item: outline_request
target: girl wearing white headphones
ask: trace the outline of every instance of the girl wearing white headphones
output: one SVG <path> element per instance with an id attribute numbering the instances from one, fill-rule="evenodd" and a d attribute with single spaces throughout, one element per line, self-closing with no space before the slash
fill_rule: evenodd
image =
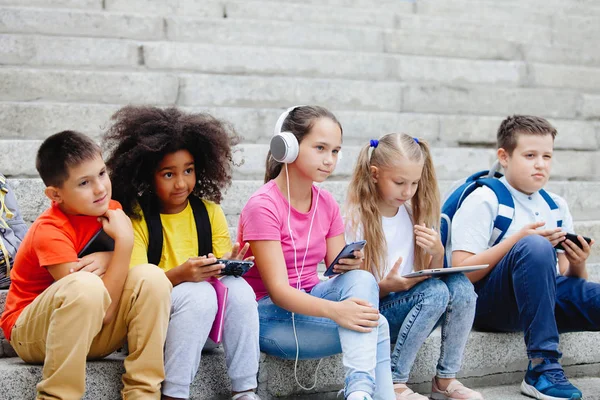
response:
<path id="1" fill-rule="evenodd" d="M 281 115 L 276 125 L 267 162 L 265 185 L 252 195 L 242 211 L 238 229 L 238 240 L 250 243 L 250 252 L 255 258 L 255 266 L 244 277 L 253 288 L 257 296 L 260 321 L 260 347 L 263 352 L 286 359 L 320 358 L 341 352 L 346 373 L 344 394 L 347 400 L 390 400 L 395 399 L 390 370 L 390 344 L 388 323 L 378 312 L 379 292 L 377 283 L 372 274 L 360 269 L 363 252 L 354 252 L 355 259 L 342 259 L 334 269 L 341 275 L 321 282 L 317 274 L 317 264 L 324 260 L 328 266 L 345 245 L 343 223 L 338 205 L 331 194 L 313 184 L 324 181 L 333 171 L 337 163 L 342 142 L 342 128 L 335 116 L 325 108 L 314 106 L 297 106 L 289 109 Z"/>

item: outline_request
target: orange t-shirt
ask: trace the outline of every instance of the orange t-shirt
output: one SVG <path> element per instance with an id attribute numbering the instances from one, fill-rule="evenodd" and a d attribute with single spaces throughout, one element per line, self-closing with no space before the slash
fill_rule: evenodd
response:
<path id="1" fill-rule="evenodd" d="M 28 231 L 18 250 L 10 276 L 11 283 L 6 300 L 5 309 L 0 322 L 0 326 L 3 330 L 7 339 L 10 340 L 11 331 L 21 312 L 39 295 L 54 282 L 52 275 L 47 271 L 46 266 L 78 261 L 78 254 L 102 226 L 94 216 L 64 214 L 55 203 L 50 208 L 46 210 L 37 218 Z M 117 201 L 111 200 L 109 204 L 109 209 L 120 209 L 121 205 Z"/>

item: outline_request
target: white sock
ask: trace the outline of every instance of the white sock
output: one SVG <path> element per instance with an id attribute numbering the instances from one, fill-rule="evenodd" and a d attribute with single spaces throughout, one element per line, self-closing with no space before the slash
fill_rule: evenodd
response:
<path id="1" fill-rule="evenodd" d="M 350 393 L 346 400 L 372 400 L 372 398 L 367 392 L 361 391 L 355 391 L 351 393 Z"/>

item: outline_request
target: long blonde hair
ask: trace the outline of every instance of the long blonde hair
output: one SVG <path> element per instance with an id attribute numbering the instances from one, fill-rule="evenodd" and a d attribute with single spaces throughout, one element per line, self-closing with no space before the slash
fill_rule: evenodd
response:
<path id="1" fill-rule="evenodd" d="M 416 193 L 407 204 L 413 223 L 424 223 L 428 227 L 439 230 L 440 220 L 440 197 L 436 177 L 429 146 L 425 141 L 414 138 L 406 134 L 391 133 L 384 136 L 379 140 L 377 145 L 366 144 L 361 150 L 349 185 L 346 206 L 346 215 L 348 231 L 355 232 L 362 228 L 363 237 L 367 242 L 364 252 L 365 256 L 363 268 L 371 272 L 380 279 L 384 279 L 387 257 L 387 246 L 382 224 L 381 214 L 377 205 L 380 196 L 376 184 L 372 178 L 370 167 L 375 166 L 379 168 L 390 168 L 396 165 L 395 161 L 402 157 L 414 162 L 423 162 L 423 168 L 420 181 Z M 414 269 L 419 270 L 427 268 L 431 257 L 415 243 Z"/>

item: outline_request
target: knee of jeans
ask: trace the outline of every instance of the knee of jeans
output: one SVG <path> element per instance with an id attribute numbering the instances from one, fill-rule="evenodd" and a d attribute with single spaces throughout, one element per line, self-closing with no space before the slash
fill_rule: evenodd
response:
<path id="1" fill-rule="evenodd" d="M 379 287 L 377 282 L 374 276 L 370 272 L 363 270 L 352 270 L 344 274 L 344 279 L 349 280 L 348 287 L 349 285 L 350 289 L 349 293 L 351 298 L 353 294 L 359 295 L 363 293 L 379 293 Z"/>
<path id="2" fill-rule="evenodd" d="M 450 295 L 450 301 L 454 304 L 475 304 L 477 299 L 477 295 L 474 289 L 473 285 L 465 275 L 461 274 L 453 274 L 453 276 L 448 280 L 446 282 Z"/>
<path id="3" fill-rule="evenodd" d="M 429 306 L 438 307 L 444 310 L 446 309 L 450 299 L 450 293 L 448 288 L 444 282 L 438 279 L 434 278 L 430 278 L 420 283 L 421 287 L 422 299 L 423 299 L 422 303 Z"/>
<path id="4" fill-rule="evenodd" d="M 59 293 L 67 299 L 71 299 L 77 302 L 78 306 L 85 307 L 104 307 L 107 309 L 110 304 L 110 296 L 101 278 L 93 273 L 81 271 L 64 278 L 68 280 L 63 288 Z"/>
<path id="5" fill-rule="evenodd" d="M 521 256 L 534 261 L 533 263 L 526 263 L 539 270 L 539 268 L 544 266 L 548 267 L 555 272 L 556 264 L 556 253 L 549 240 L 539 235 L 529 235 L 518 241 L 514 248 Z M 525 262 L 520 264 L 525 265 Z"/>
<path id="6" fill-rule="evenodd" d="M 526 250 L 533 254 L 537 254 L 549 251 L 554 251 L 553 247 L 549 240 L 537 234 L 532 234 L 534 235 L 529 235 L 519 240 L 515 245 L 517 249 L 522 250 Z"/>
<path id="7" fill-rule="evenodd" d="M 389 328 L 389 324 L 386 318 L 383 314 L 379 314 L 378 326 L 378 330 L 380 341 L 383 337 L 383 339 L 387 339 L 389 340 L 390 335 Z"/>
<path id="8" fill-rule="evenodd" d="M 172 293 L 172 313 L 185 313 L 191 315 L 195 318 L 206 320 L 214 317 L 217 312 L 217 303 L 216 292 L 210 283 L 206 282 L 185 282 L 176 286 Z"/>

